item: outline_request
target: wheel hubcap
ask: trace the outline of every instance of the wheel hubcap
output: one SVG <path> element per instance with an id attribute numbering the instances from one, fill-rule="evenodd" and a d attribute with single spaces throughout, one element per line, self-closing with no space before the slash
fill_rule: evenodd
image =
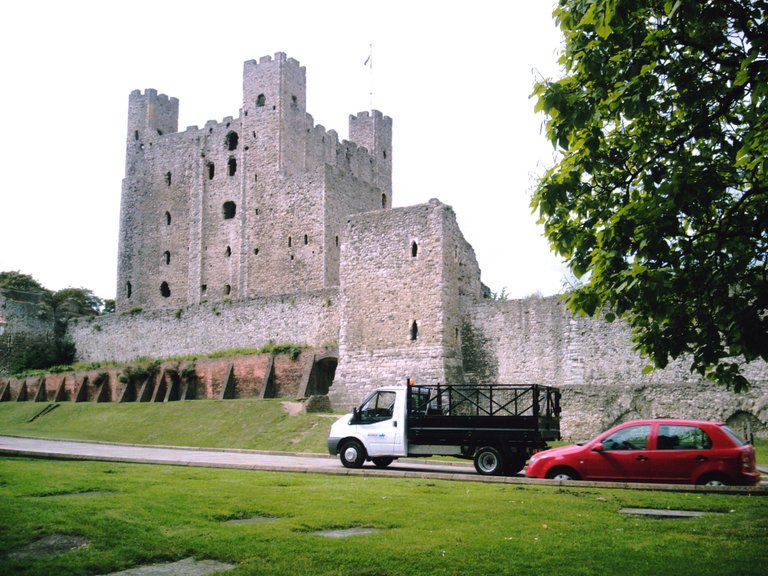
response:
<path id="1" fill-rule="evenodd" d="M 344 452 L 344 456 L 345 460 L 349 462 L 353 462 L 357 459 L 358 455 L 357 450 L 353 447 L 347 447 Z"/>
<path id="2" fill-rule="evenodd" d="M 497 461 L 496 457 L 492 454 L 483 454 L 479 460 L 480 467 L 487 472 L 493 471 L 497 466 Z"/>

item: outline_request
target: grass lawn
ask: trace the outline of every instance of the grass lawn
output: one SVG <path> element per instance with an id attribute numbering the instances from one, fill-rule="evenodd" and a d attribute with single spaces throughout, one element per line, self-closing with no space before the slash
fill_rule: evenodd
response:
<path id="1" fill-rule="evenodd" d="M 281 575 L 498 575 L 511 574 L 626 575 L 763 575 L 768 564 L 768 498 L 760 497 L 509 485 L 414 479 L 346 477 L 110 463 L 52 461 L 0 457 L 0 574 L 52 575 L 102 574 L 147 564 L 169 562 L 190 557 L 216 560 L 238 566 L 226 574 Z M 49 534 L 77 535 L 88 539 L 89 546 L 56 556 L 11 560 L 7 554 Z M 702 518 L 660 519 L 618 513 L 624 507 L 706 511 Z M 354 527 L 376 528 L 381 532 L 344 538 L 327 538 L 311 533 L 317 530 Z M 275 521 L 246 525 L 226 524 L 226 520 L 268 516 Z"/>
<path id="2" fill-rule="evenodd" d="M 256 400 L 244 399 L 233 401 L 200 400 L 164 403 L 84 403 L 64 402 L 43 416 L 30 421 L 50 404 L 29 402 L 15 403 L 0 403 L 0 433 L 34 437 L 98 441 L 137 444 L 308 452 L 327 452 L 326 443 L 331 424 L 338 416 L 311 414 L 289 415 L 283 407 L 284 399 Z"/>

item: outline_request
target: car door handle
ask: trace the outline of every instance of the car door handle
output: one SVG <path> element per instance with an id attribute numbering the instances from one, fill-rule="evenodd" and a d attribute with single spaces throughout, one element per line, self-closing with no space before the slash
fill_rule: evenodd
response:
<path id="1" fill-rule="evenodd" d="M 707 457 L 702 455 L 697 455 L 695 459 L 700 462 L 703 462 L 707 460 L 708 459 Z"/>
<path id="2" fill-rule="evenodd" d="M 398 427 L 398 423 L 397 421 L 393 421 L 393 427 L 397 428 Z"/>
<path id="3" fill-rule="evenodd" d="M 638 455 L 636 458 L 637 461 L 647 461 L 648 459 L 648 457 L 643 455 Z"/>

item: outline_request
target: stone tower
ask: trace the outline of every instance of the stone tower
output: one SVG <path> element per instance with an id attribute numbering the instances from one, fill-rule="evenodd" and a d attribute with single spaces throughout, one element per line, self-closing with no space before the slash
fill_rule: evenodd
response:
<path id="1" fill-rule="evenodd" d="M 342 252 L 340 295 L 339 365 L 329 395 L 335 407 L 349 407 L 374 387 L 404 382 L 407 377 L 422 383 L 459 383 L 464 381 L 461 335 L 465 310 L 482 296 L 479 267 L 473 250 L 463 237 L 452 208 L 434 199 L 426 204 L 350 216 Z"/>
<path id="2" fill-rule="evenodd" d="M 317 125 L 306 111 L 306 72 L 298 62 L 281 53 L 244 63 L 243 102 L 239 117 L 207 122 L 202 130 L 195 126 L 178 133 L 178 101 L 150 89 L 130 94 L 125 178 L 122 193 L 116 309 L 181 307 L 206 301 L 222 301 L 324 289 L 339 284 L 340 236 L 350 214 L 391 208 L 392 120 L 376 110 L 349 117 L 350 141 L 339 142 L 337 134 Z"/>

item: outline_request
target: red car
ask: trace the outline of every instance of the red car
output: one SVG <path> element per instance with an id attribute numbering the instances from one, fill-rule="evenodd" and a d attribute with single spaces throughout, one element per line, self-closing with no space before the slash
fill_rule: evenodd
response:
<path id="1" fill-rule="evenodd" d="M 756 467 L 754 449 L 723 423 L 683 420 L 639 420 L 621 424 L 599 435 L 587 443 L 550 449 L 536 454 L 530 458 L 526 473 L 527 477 L 566 480 L 629 481 L 702 484 L 711 486 L 734 485 L 754 485 L 759 482 L 760 474 Z"/>

